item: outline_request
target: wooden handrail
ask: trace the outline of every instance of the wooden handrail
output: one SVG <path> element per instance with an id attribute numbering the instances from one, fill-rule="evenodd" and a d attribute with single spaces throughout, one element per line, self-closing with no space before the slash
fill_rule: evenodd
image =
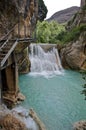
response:
<path id="1" fill-rule="evenodd" d="M 18 43 L 18 41 L 16 40 L 13 45 L 8 52 L 4 58 L 1 62 L 1 67 L 2 67 L 12 52 Z"/>
<path id="2" fill-rule="evenodd" d="M 37 40 L 34 38 L 17 38 L 18 43 L 19 42 L 24 42 L 33 41 Z M 9 42 L 12 41 L 16 41 L 16 39 L 10 39 Z M 5 39 L 3 40 L 1 41 L 4 42 L 7 40 Z"/>
<path id="3" fill-rule="evenodd" d="M 13 31 L 17 24 L 17 22 L 13 27 L 6 35 L 1 38 L 0 37 L 0 42 L 4 40 L 4 38 L 5 40 L 8 35 L 9 37 L 9 34 Z"/>

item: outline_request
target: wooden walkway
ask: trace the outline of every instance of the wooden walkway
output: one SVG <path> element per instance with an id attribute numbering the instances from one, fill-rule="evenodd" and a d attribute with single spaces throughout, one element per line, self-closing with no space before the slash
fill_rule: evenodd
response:
<path id="1" fill-rule="evenodd" d="M 0 68 L 3 67 L 3 66 L 8 58 L 15 48 L 18 43 L 17 39 L 15 42 L 11 42 L 8 40 L 6 40 L 2 45 L 0 48 Z"/>
<path id="2" fill-rule="evenodd" d="M 24 38 L 10 39 L 8 38 L 7 40 L 3 39 L 0 41 L 1 46 L 0 47 L 0 71 L 1 69 L 11 54 L 12 53 L 19 42 L 24 42 L 25 43 L 26 42 L 31 43 L 29 42 L 34 42 L 34 39 L 32 38 Z"/>
<path id="3" fill-rule="evenodd" d="M 6 61 L 14 50 L 18 43 L 21 42 L 25 42 L 23 43 L 28 42 L 32 42 L 35 40 L 31 38 L 21 38 L 19 39 L 14 39 L 8 40 L 10 39 L 4 40 L 3 39 L 1 44 L 3 45 L 0 47 L 0 68 L 2 68 Z"/>

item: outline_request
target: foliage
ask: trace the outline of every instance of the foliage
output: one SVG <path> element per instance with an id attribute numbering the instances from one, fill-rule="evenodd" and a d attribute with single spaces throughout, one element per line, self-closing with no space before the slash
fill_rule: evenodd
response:
<path id="1" fill-rule="evenodd" d="M 48 11 L 46 6 L 43 0 L 39 0 L 38 3 L 39 1 L 38 6 L 38 19 L 41 21 L 45 20 L 44 19 L 44 17 L 45 19 Z"/>
<path id="2" fill-rule="evenodd" d="M 69 31 L 63 32 L 60 33 L 57 38 L 59 39 L 57 40 L 61 40 L 63 43 L 67 43 L 71 41 L 75 41 L 79 38 L 80 34 L 84 31 L 86 31 L 86 24 L 83 24 L 79 26 L 74 28 L 73 29 Z"/>
<path id="3" fill-rule="evenodd" d="M 45 21 L 41 22 L 38 21 L 37 26 L 37 42 L 40 43 L 57 43 L 58 41 L 57 37 L 59 34 L 60 33 L 65 30 L 64 26 L 59 24 L 58 23 L 54 21 L 50 22 Z"/>

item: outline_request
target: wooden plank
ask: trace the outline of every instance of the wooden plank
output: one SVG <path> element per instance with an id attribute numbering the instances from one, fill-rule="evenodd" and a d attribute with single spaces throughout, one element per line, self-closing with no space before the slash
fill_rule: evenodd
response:
<path id="1" fill-rule="evenodd" d="M 17 41 L 20 42 L 28 42 L 31 41 L 29 42 L 34 41 L 37 39 L 31 38 L 18 38 Z M 16 41 L 16 39 L 10 39 L 9 42 L 14 41 Z M 0 42 L 5 42 L 7 40 L 5 39 Z"/>
<path id="2" fill-rule="evenodd" d="M 12 52 L 18 43 L 18 41 L 16 41 L 8 52 L 4 58 L 1 62 L 1 67 L 2 67 Z"/>
<path id="3" fill-rule="evenodd" d="M 2 45 L 0 48 L 0 50 L 2 50 L 4 46 L 8 43 L 8 38 Z"/>
<path id="4" fill-rule="evenodd" d="M 7 37 L 9 36 L 12 31 L 13 31 L 17 24 L 17 22 L 8 33 L 4 36 L 0 38 L 0 41 L 2 41 Z"/>

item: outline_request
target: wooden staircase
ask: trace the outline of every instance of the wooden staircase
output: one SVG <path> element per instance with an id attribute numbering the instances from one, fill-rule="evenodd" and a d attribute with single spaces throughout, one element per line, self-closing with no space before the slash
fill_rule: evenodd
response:
<path id="1" fill-rule="evenodd" d="M 0 70 L 2 68 L 8 58 L 15 48 L 18 43 L 18 40 L 12 41 L 11 41 L 7 39 L 3 44 L 2 42 L 2 46 L 0 48 Z"/>

